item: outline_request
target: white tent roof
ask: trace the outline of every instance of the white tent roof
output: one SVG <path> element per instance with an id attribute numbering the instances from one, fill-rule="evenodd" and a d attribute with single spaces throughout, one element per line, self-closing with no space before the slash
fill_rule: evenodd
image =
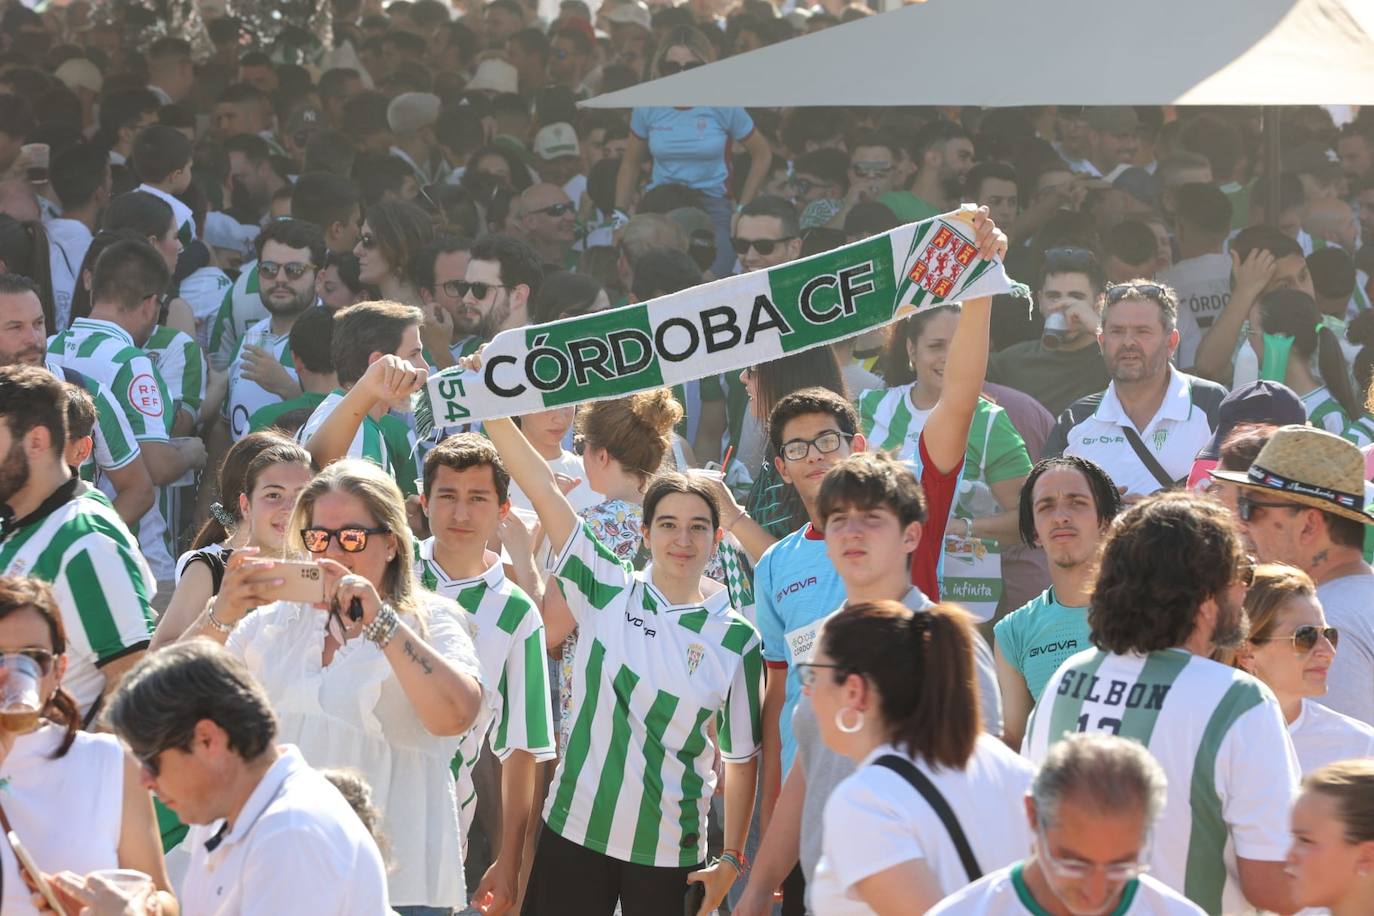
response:
<path id="1" fill-rule="evenodd" d="M 589 100 L 584 105 L 595 108 L 696 105 L 760 107 L 835 106 L 1109 104 L 1272 105 L 1374 103 L 1374 0 L 929 0 L 889 13 L 877 15 Z"/>

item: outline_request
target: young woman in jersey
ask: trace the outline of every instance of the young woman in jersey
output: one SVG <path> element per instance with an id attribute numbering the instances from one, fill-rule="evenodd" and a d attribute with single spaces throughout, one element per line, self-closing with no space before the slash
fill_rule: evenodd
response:
<path id="1" fill-rule="evenodd" d="M 36 579 L 0 576 L 0 662 L 7 672 L 31 663 L 38 676 L 39 718 L 20 730 L 0 722 L 0 765 L 5 772 L 4 811 L 13 830 L 38 864 L 50 874 L 69 872 L 83 876 L 96 869 L 133 868 L 152 877 L 164 904 L 175 913 L 151 799 L 141 782 L 140 767 L 112 735 L 80 731 L 81 719 L 74 700 L 61 686 L 67 666 L 65 627 L 49 585 Z M 35 914 L 39 912 L 8 848 L 0 861 L 0 909 L 6 914 Z M 69 898 L 67 912 L 78 913 L 82 907 Z"/>
<path id="2" fill-rule="evenodd" d="M 359 240 L 353 252 L 359 262 L 359 278 L 362 283 L 377 289 L 381 298 L 417 307 L 423 306 L 423 302 L 411 279 L 411 261 L 434 236 L 433 222 L 425 212 L 415 205 L 399 200 L 386 200 L 368 209 Z"/>
<path id="3" fill-rule="evenodd" d="M 747 204 L 758 192 L 768 173 L 772 157 L 769 145 L 744 109 L 735 107 L 635 108 L 631 116 L 631 130 L 616 180 L 615 207 L 628 213 L 633 196 L 640 183 L 642 167 L 647 159 L 653 167 L 647 190 L 666 183 L 682 184 L 702 192 L 702 208 L 710 215 L 715 230 L 717 255 L 710 272 L 719 278 L 730 274 L 736 258 L 731 241 L 731 221 L 736 201 L 732 200 L 729 170 L 731 143 L 739 143 L 749 155 L 749 167 L 737 204 Z M 717 55 L 709 39 L 696 28 L 685 26 L 672 29 L 661 45 L 650 67 L 650 79 L 713 63 Z"/>
<path id="4" fill-rule="evenodd" d="M 324 578 L 325 602 L 318 605 L 271 600 L 273 588 L 283 582 L 270 559 L 247 547 L 234 552 L 216 600 L 183 638 L 209 636 L 243 659 L 267 691 L 279 719 L 279 741 L 297 745 L 313 767 L 355 767 L 371 785 L 393 847 L 396 866 L 389 876 L 390 900 L 401 914 L 462 908 L 467 902 L 461 868 L 462 854 L 455 784 L 449 767 L 462 735 L 476 719 L 484 696 L 473 645 L 452 602 L 418 588 L 414 574 L 410 531 L 401 493 L 390 476 L 368 461 L 344 458 L 317 475 L 300 494 L 289 523 L 289 552 L 316 559 Z"/>
<path id="5" fill-rule="evenodd" d="M 567 607 L 544 610 L 546 625 L 562 635 L 579 627 L 570 735 L 549 792 L 529 890 L 535 913 L 609 916 L 619 903 L 624 916 L 656 916 L 683 911 L 689 880 L 704 882 L 704 899 L 696 911 L 704 916 L 714 910 L 742 869 L 742 849 L 755 797 L 762 663 L 757 630 L 731 608 L 726 589 L 702 577 L 720 535 L 718 507 L 704 481 L 669 472 L 645 480 L 640 536 L 653 565 L 636 572 L 595 536 L 561 492 L 551 469 L 509 419 L 486 420 L 485 430 L 534 507 L 556 552 L 554 572 Z M 725 851 L 721 860 L 704 869 L 707 808 L 717 780 L 712 764 L 718 750 L 725 763 Z M 594 489 L 602 481 L 601 448 L 594 447 L 586 462 Z M 657 441 L 661 450 L 678 412 L 659 408 L 663 414 Z M 662 401 L 664 391 L 633 396 L 642 410 Z M 634 497 L 627 479 L 622 497 Z"/>
<path id="6" fill-rule="evenodd" d="M 234 500 L 236 524 L 232 535 L 225 535 L 222 523 L 213 517 L 197 536 L 196 543 L 209 542 L 186 554 L 172 599 L 154 634 L 150 650 L 174 642 L 200 616 L 210 598 L 218 594 L 227 563 L 236 548 L 254 548 L 264 556 L 283 557 L 289 519 L 298 493 L 309 483 L 312 473 L 309 454 L 299 445 L 274 432 L 258 432 L 245 437 L 230 450 L 222 467 L 219 484 L 221 493 Z"/>
<path id="7" fill-rule="evenodd" d="M 884 376 L 889 388 L 862 392 L 858 398 L 863 429 L 872 447 L 896 452 L 899 457 L 909 458 L 914 454 L 922 427 L 943 392 L 945 366 L 951 340 L 958 324 L 960 308 L 957 303 L 924 310 L 894 326 L 886 354 Z M 951 534 L 996 540 L 1011 545 L 1019 542 L 1017 510 L 1021 489 L 1032 467 L 1024 442 L 1004 410 L 985 398 L 980 398 L 972 421 L 960 494 L 950 528 Z"/>
<path id="8" fill-rule="evenodd" d="M 1031 765 L 996 738 L 982 733 L 974 668 L 973 631 L 968 615 L 953 606 L 937 605 L 918 615 L 894 600 L 848 605 L 824 623 L 810 662 L 798 665 L 826 746 L 856 763 L 858 770 L 838 785 L 825 805 L 822 855 L 809 890 L 811 909 L 826 916 L 921 913 L 971 880 L 945 825 L 901 771 L 914 767 L 932 781 L 958 817 L 979 867 L 990 872 L 1022 859 L 1032 839 L 1026 821 L 1010 815 L 1020 809 L 1033 772 Z"/>
<path id="9" fill-rule="evenodd" d="M 1309 424 L 1341 436 L 1362 447 L 1374 443 L 1374 422 L 1364 411 L 1362 400 L 1355 390 L 1350 371 L 1334 331 L 1322 324 L 1322 316 L 1312 296 L 1298 289 L 1276 289 L 1262 296 L 1250 310 L 1247 341 L 1260 361 L 1260 378 L 1282 382 L 1298 394 L 1307 410 Z"/>
<path id="10" fill-rule="evenodd" d="M 1327 693 L 1327 675 L 1339 643 L 1339 632 L 1327 624 L 1312 578 L 1299 569 L 1281 564 L 1266 564 L 1256 568 L 1255 579 L 1243 601 L 1250 623 L 1250 635 L 1241 649 L 1222 658 L 1262 680 L 1277 696 L 1304 775 L 1335 761 L 1374 755 L 1374 728 L 1322 706 L 1320 700 Z"/>
<path id="11" fill-rule="evenodd" d="M 1302 792 L 1295 803 L 1291 815 L 1293 841 L 1285 870 L 1293 884 L 1293 902 L 1301 907 L 1328 908 L 1332 916 L 1363 916 L 1374 911 L 1374 760 L 1367 758 L 1331 764 L 1305 777 Z"/>

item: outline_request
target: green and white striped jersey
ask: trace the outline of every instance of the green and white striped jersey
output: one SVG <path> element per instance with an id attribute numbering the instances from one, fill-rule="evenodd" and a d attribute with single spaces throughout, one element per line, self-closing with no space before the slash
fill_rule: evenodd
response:
<path id="1" fill-rule="evenodd" d="M 1044 760 L 1050 746 L 1069 731 L 1110 731 L 1143 743 L 1162 766 L 1168 779 L 1168 798 L 1154 835 L 1168 840 L 1153 844 L 1150 873 L 1210 913 L 1239 913 L 1246 909 L 1236 876 L 1235 857 L 1264 861 L 1283 861 L 1289 845 L 1288 812 L 1300 778 L 1299 765 L 1277 700 L 1265 685 L 1244 672 L 1176 648 L 1141 655 L 1117 655 L 1091 649 L 1068 658 L 1048 682 L 1028 726 L 1023 753 L 1036 764 Z"/>
<path id="2" fill-rule="evenodd" d="M 261 301 L 259 273 L 256 262 L 244 264 L 232 286 L 226 291 L 210 331 L 207 349 L 211 365 L 218 371 L 227 371 L 238 348 L 240 339 L 250 326 L 270 316 Z"/>
<path id="3" fill-rule="evenodd" d="M 1374 420 L 1367 413 L 1351 418 L 1326 387 L 1322 386 L 1300 397 L 1307 410 L 1309 424 L 1340 436 L 1362 448 L 1374 442 Z"/>
<path id="4" fill-rule="evenodd" d="M 969 434 L 963 474 L 965 479 L 994 483 L 1027 475 L 1032 468 L 1023 439 L 1012 424 L 1004 409 L 985 398 L 979 397 Z M 911 384 L 891 388 L 867 390 L 860 394 L 858 402 L 864 434 L 872 448 L 893 452 L 902 460 L 916 460 L 919 436 L 932 410 L 914 409 L 910 398 Z"/>
<path id="5" fill-rule="evenodd" d="M 291 358 L 289 332 L 279 335 L 272 334 L 271 317 L 251 325 L 240 340 L 230 364 L 228 390 L 223 413 L 229 421 L 231 437 L 236 442 L 249 433 L 251 416 L 258 410 L 281 402 L 281 398 L 252 381 L 243 377 L 243 344 L 252 344 L 272 353 L 293 379 L 299 379 Z"/>
<path id="6" fill-rule="evenodd" d="M 73 370 L 67 370 L 47 357 L 44 366 L 56 376 L 85 390 L 90 396 L 96 407 L 97 421 L 92 431 L 93 449 L 91 457 L 81 469 L 83 479 L 93 479 L 95 469 L 106 471 L 121 469 L 136 459 L 141 452 L 127 417 L 106 388 L 97 381 Z"/>
<path id="7" fill-rule="evenodd" d="M 415 437 L 404 420 L 388 415 L 378 420 L 365 415 L 346 455 L 371 461 L 391 474 L 404 494 L 408 496 L 416 493 Z M 296 436 L 299 442 L 305 445 L 342 400 L 346 393 L 341 389 L 336 389 L 321 402 Z"/>
<path id="8" fill-rule="evenodd" d="M 556 757 L 543 619 L 531 599 L 519 586 L 506 578 L 499 556 L 481 576 L 464 579 L 451 579 L 434 558 L 434 538 L 420 542 L 418 572 L 424 588 L 456 601 L 465 612 L 482 671 L 482 680 L 489 699 L 472 728 L 464 735 L 452 765 L 458 784 L 461 820 L 465 837 L 475 810 L 476 792 L 471 775 L 489 731 L 492 751 L 502 762 L 517 750 L 528 752 L 538 762 Z"/>
<path id="9" fill-rule="evenodd" d="M 98 666 L 149 644 L 154 619 L 149 606 L 157 586 L 132 534 L 103 497 L 76 478 L 62 486 L 30 516 L 15 521 L 0 537 L 0 571 L 7 575 L 32 576 L 51 583 L 67 634 L 68 669 L 62 685 L 73 695 L 84 716 L 105 689 L 105 678 Z"/>
<path id="10" fill-rule="evenodd" d="M 760 750 L 763 654 L 757 629 L 729 606 L 728 592 L 723 588 L 698 605 L 672 605 L 653 584 L 652 565 L 640 574 L 623 564 L 583 526 L 576 529 L 555 560 L 555 575 L 579 629 L 573 688 L 573 726 L 545 805 L 544 818 L 551 830 L 570 841 L 622 861 L 657 867 L 695 866 L 705 859 L 707 807 L 716 783 L 709 723 L 714 716 L 720 753 L 725 762 L 746 762 Z"/>
<path id="11" fill-rule="evenodd" d="M 156 367 L 164 382 L 168 395 L 176 410 L 184 410 L 197 420 L 206 394 L 208 380 L 207 361 L 199 345 L 191 336 L 172 328 L 158 325 L 142 348 Z"/>

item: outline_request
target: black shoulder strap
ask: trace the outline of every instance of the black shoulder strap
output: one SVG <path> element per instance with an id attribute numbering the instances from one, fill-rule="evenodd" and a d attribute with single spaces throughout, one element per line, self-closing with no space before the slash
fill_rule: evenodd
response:
<path id="1" fill-rule="evenodd" d="M 1143 465 L 1157 481 L 1163 489 L 1174 489 L 1180 485 L 1180 481 L 1172 479 L 1155 457 L 1148 449 L 1133 426 L 1122 426 L 1126 439 Z"/>
<path id="2" fill-rule="evenodd" d="M 957 851 L 970 883 L 979 880 L 983 875 L 964 832 L 956 816 L 939 790 L 909 759 L 890 753 L 878 759 L 873 764 L 889 769 L 901 776 L 920 793 L 937 815 L 946 829 Z"/>

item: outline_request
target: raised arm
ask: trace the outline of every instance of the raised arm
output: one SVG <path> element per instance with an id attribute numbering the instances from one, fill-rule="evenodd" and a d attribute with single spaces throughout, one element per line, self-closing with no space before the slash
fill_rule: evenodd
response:
<path id="1" fill-rule="evenodd" d="M 1200 376 L 1224 383 L 1230 382 L 1232 356 L 1243 324 L 1247 319 L 1251 308 L 1272 277 L 1276 262 L 1274 256 L 1268 250 L 1254 249 L 1242 263 L 1235 251 L 1231 253 L 1233 269 L 1234 286 L 1231 297 L 1201 341 L 1195 354 L 1193 371 Z"/>
<path id="2" fill-rule="evenodd" d="M 484 431 L 495 446 L 512 478 L 529 499 L 540 520 L 554 551 L 561 550 L 580 523 L 579 516 L 558 485 L 554 472 L 510 418 L 498 418 L 483 421 Z"/>
<path id="3" fill-rule="evenodd" d="M 316 465 L 322 468 L 346 456 L 365 417 L 381 403 L 393 403 L 418 390 L 425 382 L 428 373 L 393 355 L 385 355 L 372 363 L 358 382 L 354 384 L 335 408 L 311 434 L 305 445 Z"/>

